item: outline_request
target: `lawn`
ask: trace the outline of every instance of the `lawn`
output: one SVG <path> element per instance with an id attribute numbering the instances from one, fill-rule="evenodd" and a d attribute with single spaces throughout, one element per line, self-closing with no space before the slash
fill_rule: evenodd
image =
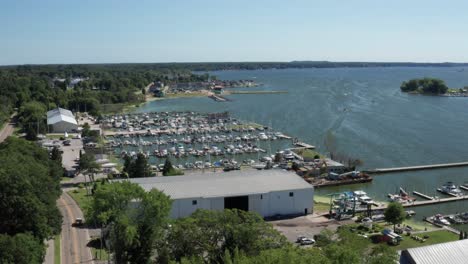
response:
<path id="1" fill-rule="evenodd" d="M 305 159 L 307 160 L 311 160 L 315 158 L 317 155 L 321 158 L 325 158 L 317 152 L 313 150 L 309 149 L 297 149 L 299 150 L 294 150 L 295 153 L 301 156 Z"/>
<path id="2" fill-rule="evenodd" d="M 58 235 L 55 236 L 54 243 L 54 263 L 56 264 L 60 264 L 61 260 L 61 256 L 60 256 L 61 251 L 60 242 L 61 237 L 59 233 Z"/>
<path id="3" fill-rule="evenodd" d="M 109 255 L 107 251 L 104 249 L 102 249 L 91 247 L 92 257 L 98 260 L 107 260 L 109 259 Z"/>
<path id="4" fill-rule="evenodd" d="M 61 180 L 59 181 L 64 182 L 68 182 L 72 180 L 74 178 L 68 177 L 61 177 Z"/>
<path id="5" fill-rule="evenodd" d="M 330 208 L 330 204 L 325 202 L 322 202 L 314 201 L 314 213 L 322 213 L 329 212 Z"/>
<path id="6" fill-rule="evenodd" d="M 68 192 L 68 193 L 75 201 L 82 210 L 85 211 L 88 207 L 90 203 L 91 197 L 87 195 L 86 194 L 86 189 L 84 188 L 80 188 L 82 189 L 76 189 Z"/>
<path id="7" fill-rule="evenodd" d="M 453 233 L 446 230 L 439 230 L 435 231 L 427 232 L 416 234 L 416 235 L 422 238 L 424 235 L 428 235 L 430 237 L 424 242 L 417 241 L 406 235 L 406 234 L 401 237 L 403 237 L 403 241 L 401 241 L 399 245 L 395 247 L 396 250 L 400 250 L 417 247 L 430 245 L 458 240 L 459 236 Z"/>

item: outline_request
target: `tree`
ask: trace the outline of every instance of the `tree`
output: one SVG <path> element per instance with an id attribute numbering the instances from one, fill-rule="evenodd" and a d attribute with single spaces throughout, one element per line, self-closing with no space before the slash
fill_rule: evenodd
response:
<path id="1" fill-rule="evenodd" d="M 79 163 L 79 168 L 80 172 L 84 175 L 86 181 L 86 176 L 88 176 L 90 180 L 90 182 L 94 182 L 94 175 L 99 171 L 100 167 L 100 166 L 96 161 L 94 155 L 89 153 L 85 153 L 80 156 Z M 85 187 L 86 187 L 87 192 L 88 196 L 90 194 L 89 189 L 87 183 Z"/>
<path id="2" fill-rule="evenodd" d="M 43 243 L 32 235 L 20 233 L 13 236 L 6 235 L 4 234 L 0 234 L 0 263 L 32 264 L 39 264 L 43 262 L 43 257 L 45 252 Z"/>
<path id="3" fill-rule="evenodd" d="M 168 159 L 166 159 L 162 172 L 163 176 L 171 176 L 182 175 L 184 174 L 183 171 L 176 169 L 173 167 L 171 161 Z"/>
<path id="4" fill-rule="evenodd" d="M 406 216 L 406 213 L 403 207 L 400 203 L 394 202 L 390 202 L 387 207 L 384 211 L 384 215 L 385 221 L 386 221 L 393 224 L 394 226 L 394 232 L 396 224 L 398 224 L 402 223 Z"/>
<path id="5" fill-rule="evenodd" d="M 19 233 L 29 233 L 40 241 L 42 241 L 50 236 L 59 232 L 61 225 L 61 216 L 56 204 L 56 200 L 61 193 L 60 186 L 60 178 L 62 175 L 61 167 L 54 161 L 49 158 L 49 153 L 34 143 L 18 138 L 10 137 L 0 145 L 0 158 L 1 162 L 0 171 L 0 218 L 0 234 L 7 234 L 13 236 Z"/>
<path id="6" fill-rule="evenodd" d="M 97 221 L 102 225 L 108 225 L 108 237 L 111 242 L 111 250 L 115 256 L 116 263 L 149 263 L 153 256 L 154 250 L 163 247 L 165 243 L 164 237 L 167 226 L 168 217 L 171 206 L 171 202 L 169 197 L 163 193 L 154 189 L 146 193 L 139 185 L 128 182 L 116 182 L 110 184 L 100 185 L 97 188 L 92 200 L 91 205 L 87 212 L 88 217 Z"/>
<path id="7" fill-rule="evenodd" d="M 51 152 L 51 156 L 50 159 L 57 162 L 57 163 L 61 165 L 62 163 L 62 155 L 59 148 L 58 147 L 54 146 Z"/>
<path id="8" fill-rule="evenodd" d="M 166 159 L 166 160 L 163 167 L 162 174 L 165 176 L 169 175 L 170 172 L 174 170 L 174 169 L 170 160 L 168 159 Z"/>
<path id="9" fill-rule="evenodd" d="M 24 132 L 26 132 L 26 138 L 30 140 L 36 140 L 37 134 L 47 132 L 46 125 L 46 109 L 45 105 L 39 102 L 35 101 L 31 101 L 22 106 L 19 111 L 18 120 Z"/>
<path id="10" fill-rule="evenodd" d="M 136 158 L 134 161 L 130 156 L 126 156 L 124 162 L 124 172 L 128 173 L 129 178 L 134 178 L 147 177 L 152 176 L 151 169 L 148 163 L 148 158 L 142 153 L 138 153 Z"/>
<path id="11" fill-rule="evenodd" d="M 191 217 L 176 220 L 169 232 L 170 251 L 174 259 L 179 260 L 185 257 L 201 257 L 206 258 L 208 262 L 219 262 L 223 257 L 226 250 L 232 255 L 237 250 L 241 251 L 250 256 L 259 254 L 262 250 L 280 248 L 288 244 L 286 239 L 268 223 L 263 220 L 258 214 L 235 209 L 233 210 L 227 209 L 222 211 L 197 210 Z"/>

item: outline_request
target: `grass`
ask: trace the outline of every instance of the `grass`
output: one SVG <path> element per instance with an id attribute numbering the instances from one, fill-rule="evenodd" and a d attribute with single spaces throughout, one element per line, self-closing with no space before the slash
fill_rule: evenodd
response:
<path id="1" fill-rule="evenodd" d="M 287 91 L 230 91 L 226 93 L 229 94 L 284 94 L 289 92 Z"/>
<path id="2" fill-rule="evenodd" d="M 247 122 L 249 123 L 238 124 L 236 125 L 232 125 L 228 126 L 228 129 L 248 129 L 250 127 L 257 129 L 257 128 L 261 128 L 264 126 L 259 124 L 251 122 Z"/>
<path id="3" fill-rule="evenodd" d="M 206 97 L 207 95 L 206 93 L 200 92 L 193 92 L 189 93 L 168 93 L 163 97 L 161 97 L 161 99 L 168 98 L 173 98 L 190 97 Z"/>
<path id="4" fill-rule="evenodd" d="M 64 134 L 46 134 L 46 138 L 49 139 L 55 140 L 56 139 L 61 139 L 59 138 L 64 137 Z"/>
<path id="5" fill-rule="evenodd" d="M 102 249 L 91 247 L 92 257 L 98 260 L 107 260 L 109 259 L 109 255 L 107 251 L 104 249 Z"/>
<path id="6" fill-rule="evenodd" d="M 61 180 L 59 181 L 63 182 L 67 182 L 72 180 L 74 178 L 68 177 L 61 177 Z"/>
<path id="7" fill-rule="evenodd" d="M 422 238 L 424 235 L 428 235 L 430 237 L 424 242 L 417 241 L 406 235 L 401 236 L 403 237 L 403 241 L 401 241 L 399 245 L 395 247 L 396 250 L 400 250 L 417 247 L 430 245 L 458 240 L 459 236 L 453 233 L 446 230 L 437 230 L 439 231 L 434 231 L 421 233 L 416 235 Z"/>
<path id="8" fill-rule="evenodd" d="M 91 197 L 86 194 L 86 188 L 82 188 L 80 189 L 76 189 L 68 192 L 68 193 L 75 201 L 82 210 L 85 211 L 85 209 L 89 207 Z"/>
<path id="9" fill-rule="evenodd" d="M 322 202 L 314 201 L 314 212 L 316 213 L 320 213 L 329 212 L 330 208 L 330 204 L 325 202 Z"/>
<path id="10" fill-rule="evenodd" d="M 55 236 L 54 243 L 54 264 L 60 264 L 61 262 L 61 235 L 59 234 Z"/>
<path id="11" fill-rule="evenodd" d="M 305 159 L 310 160 L 314 159 L 317 154 L 320 158 L 323 158 L 323 156 L 319 153 L 311 149 L 297 149 L 299 150 L 294 150 L 295 153 L 301 156 Z"/>

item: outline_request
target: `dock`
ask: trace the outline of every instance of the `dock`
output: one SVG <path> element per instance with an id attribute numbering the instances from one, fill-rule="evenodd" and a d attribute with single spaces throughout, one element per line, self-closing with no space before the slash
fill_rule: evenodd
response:
<path id="1" fill-rule="evenodd" d="M 209 96 L 208 97 L 218 102 L 223 102 L 230 101 L 230 100 L 222 96 L 214 94 L 213 94 Z"/>
<path id="2" fill-rule="evenodd" d="M 448 195 L 454 197 L 458 197 L 456 194 L 443 192 L 439 187 L 437 190 L 437 191 L 446 195 Z"/>
<path id="3" fill-rule="evenodd" d="M 410 166 L 405 167 L 385 168 L 379 168 L 365 171 L 366 173 L 371 174 L 382 174 L 395 172 L 414 171 L 421 170 L 438 169 L 447 168 L 468 166 L 468 162 L 457 162 L 459 163 L 455 163 L 433 164 L 428 165 Z"/>
<path id="4" fill-rule="evenodd" d="M 468 191 L 468 187 L 467 187 L 463 185 L 459 186 L 459 188 L 463 190 Z"/>
<path id="5" fill-rule="evenodd" d="M 434 197 L 429 196 L 419 192 L 415 191 L 413 191 L 413 195 L 414 194 L 425 199 L 430 200 L 434 200 Z"/>
<path id="6" fill-rule="evenodd" d="M 309 149 L 315 149 L 316 147 L 312 145 L 302 142 L 295 142 L 294 145 L 302 148 Z"/>

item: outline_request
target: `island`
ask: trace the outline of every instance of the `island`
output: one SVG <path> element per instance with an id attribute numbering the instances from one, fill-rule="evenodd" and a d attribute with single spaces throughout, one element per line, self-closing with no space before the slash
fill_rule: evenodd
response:
<path id="1" fill-rule="evenodd" d="M 400 88 L 402 92 L 413 93 L 418 94 L 439 95 L 443 95 L 449 90 L 444 81 L 439 79 L 433 78 L 425 78 L 421 79 L 412 79 L 408 81 L 403 82 Z"/>

